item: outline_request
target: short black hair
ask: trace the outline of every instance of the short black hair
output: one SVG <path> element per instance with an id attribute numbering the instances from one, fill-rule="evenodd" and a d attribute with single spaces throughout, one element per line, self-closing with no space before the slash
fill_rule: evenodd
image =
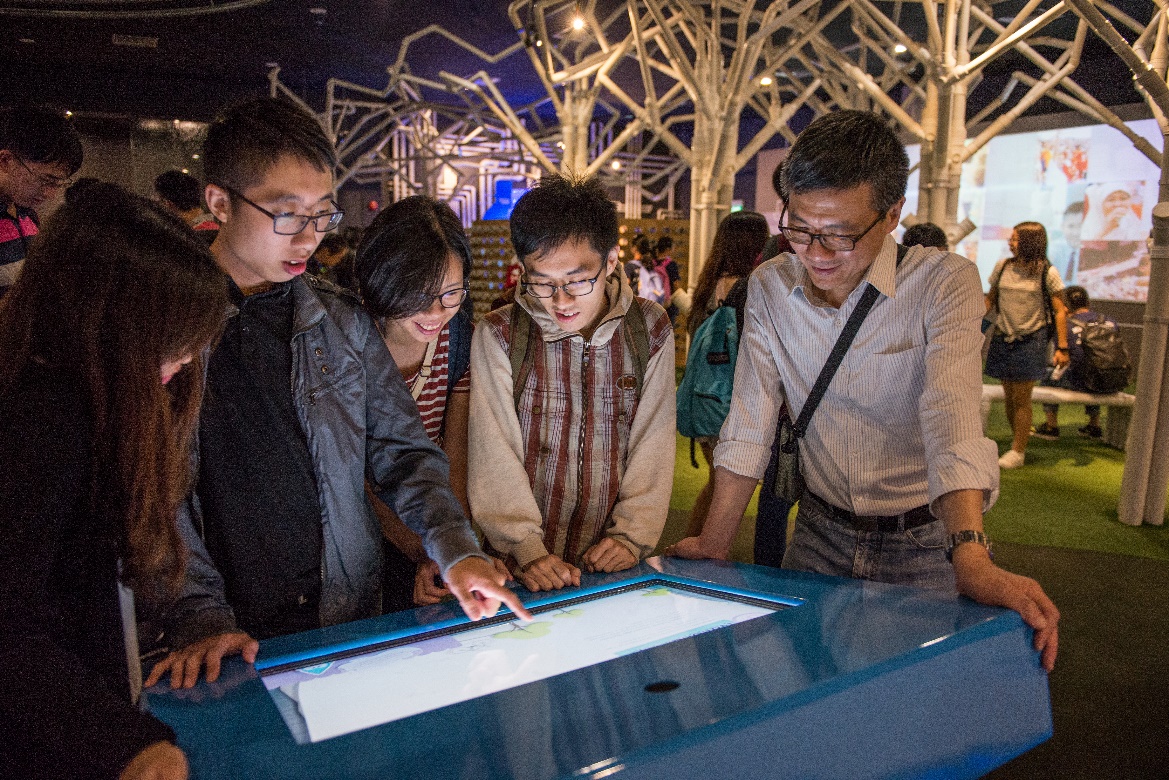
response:
<path id="1" fill-rule="evenodd" d="M 912 225 L 905 231 L 901 243 L 906 247 L 919 245 L 925 247 L 931 247 L 949 251 L 949 246 L 947 236 L 942 228 L 931 222 L 923 222 Z"/>
<path id="2" fill-rule="evenodd" d="M 203 145 L 203 158 L 205 175 L 208 182 L 217 186 L 243 190 L 261 181 L 267 170 L 285 155 L 291 155 L 314 166 L 319 170 L 331 173 L 336 164 L 336 153 L 333 145 L 315 116 L 287 99 L 264 97 L 245 100 L 226 108 L 210 127 Z"/>
<path id="3" fill-rule="evenodd" d="M 201 207 L 203 200 L 202 188 L 198 180 L 192 176 L 177 170 L 168 170 L 156 177 L 153 183 L 153 188 L 159 196 L 179 210 L 184 212 Z"/>
<path id="4" fill-rule="evenodd" d="M 461 261 L 465 284 L 470 275 L 471 263 L 470 245 L 460 220 L 447 203 L 423 196 L 411 196 L 392 204 L 381 212 L 366 230 L 356 254 L 356 275 L 365 306 L 372 316 L 391 320 L 410 316 L 426 309 L 441 291 L 449 257 L 453 254 Z"/>
<path id="5" fill-rule="evenodd" d="M 825 115 L 812 122 L 798 137 L 782 166 L 780 198 L 787 202 L 791 195 L 826 189 L 848 190 L 867 183 L 872 187 L 874 209 L 883 214 L 905 195 L 908 178 L 909 161 L 903 146 L 884 118 L 870 112 L 843 110 Z"/>
<path id="6" fill-rule="evenodd" d="M 591 248 L 605 260 L 619 241 L 619 228 L 616 208 L 597 179 L 555 174 L 543 176 L 538 185 L 523 195 L 516 204 L 510 219 L 511 239 L 518 258 L 522 262 L 533 254 L 544 254 L 569 242 L 587 240 Z"/>
<path id="7" fill-rule="evenodd" d="M 41 106 L 18 106 L 0 109 L 0 150 L 8 150 L 25 161 L 54 165 L 64 165 L 70 177 L 79 170 L 83 161 L 83 150 L 80 137 L 68 116 L 63 112 Z"/>
<path id="8" fill-rule="evenodd" d="M 1073 311 L 1081 309 L 1090 308 L 1090 298 L 1088 292 L 1084 287 L 1077 285 L 1072 285 L 1065 288 L 1064 293 L 1068 304 L 1068 308 Z"/>
<path id="9" fill-rule="evenodd" d="M 668 235 L 663 235 L 658 240 L 655 248 L 656 252 L 659 256 L 668 252 L 673 248 L 674 244 L 673 239 Z"/>
<path id="10" fill-rule="evenodd" d="M 648 257 L 652 257 L 655 252 L 655 248 L 646 235 L 638 235 L 633 242 L 633 246 L 639 254 Z"/>

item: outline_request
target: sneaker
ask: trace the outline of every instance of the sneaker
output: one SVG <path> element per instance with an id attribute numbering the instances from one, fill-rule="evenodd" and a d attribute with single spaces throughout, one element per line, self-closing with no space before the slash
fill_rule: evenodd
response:
<path id="1" fill-rule="evenodd" d="M 1083 437 L 1094 439 L 1101 439 L 1103 434 L 1102 430 L 1100 426 L 1088 424 L 1078 429 L 1078 434 Z"/>
<path id="2" fill-rule="evenodd" d="M 1015 469 L 1024 465 L 1025 459 L 1025 454 L 1012 449 L 1010 449 L 1000 457 L 998 461 L 1001 469 Z"/>
<path id="3" fill-rule="evenodd" d="M 1032 429 L 1031 436 L 1050 441 L 1057 441 L 1060 435 L 1060 430 L 1058 426 L 1051 426 L 1045 423 Z"/>

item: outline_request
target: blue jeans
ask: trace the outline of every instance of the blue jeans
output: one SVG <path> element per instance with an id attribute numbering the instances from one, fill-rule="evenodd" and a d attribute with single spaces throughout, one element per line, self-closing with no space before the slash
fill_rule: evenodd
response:
<path id="1" fill-rule="evenodd" d="M 956 593 L 953 566 L 945 558 L 946 531 L 943 522 L 936 520 L 911 529 L 892 532 L 858 531 L 826 515 L 811 501 L 800 501 L 797 514 L 794 534 L 783 560 L 784 568 L 830 575 L 921 587 Z"/>

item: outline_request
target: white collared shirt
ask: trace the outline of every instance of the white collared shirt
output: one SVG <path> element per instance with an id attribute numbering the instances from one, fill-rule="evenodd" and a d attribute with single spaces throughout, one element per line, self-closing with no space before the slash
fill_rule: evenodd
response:
<path id="1" fill-rule="evenodd" d="M 881 292 L 811 419 L 801 446 L 801 467 L 808 489 L 832 504 L 866 516 L 897 515 L 957 489 L 978 489 L 984 492 L 984 512 L 998 497 L 997 446 L 983 435 L 980 418 L 983 293 L 976 265 L 959 255 L 913 246 L 898 267 L 895 240 L 889 235 L 865 277 L 838 310 L 807 295 L 807 273 L 795 255 L 786 253 L 760 266 L 751 277 L 730 410 L 715 452 L 715 464 L 741 475 L 761 478 L 767 465 L 781 407 L 785 400 L 796 418 L 848 318 L 869 283 Z"/>

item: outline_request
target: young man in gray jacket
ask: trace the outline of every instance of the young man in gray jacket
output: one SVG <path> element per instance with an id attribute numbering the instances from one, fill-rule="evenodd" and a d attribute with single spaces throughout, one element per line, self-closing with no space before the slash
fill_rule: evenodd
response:
<path id="1" fill-rule="evenodd" d="M 527 614 L 482 551 L 449 485 L 449 462 L 426 436 L 413 401 L 369 316 L 342 290 L 302 274 L 323 233 L 337 227 L 342 215 L 332 198 L 334 151 L 315 118 L 289 102 L 265 97 L 234 106 L 211 126 L 204 148 L 208 206 L 222 226 L 211 250 L 228 277 L 232 304 L 224 334 L 208 361 L 208 390 L 200 421 L 197 483 L 180 522 L 191 552 L 184 589 L 165 620 L 172 653 L 155 667 L 147 685 L 170 671 L 172 686 L 193 686 L 204 664 L 210 681 L 217 677 L 222 656 L 237 652 L 254 661 L 258 640 L 381 614 L 381 528 L 365 496 L 365 481 L 420 536 L 452 592 L 472 619 L 493 615 L 502 601 L 521 615 Z"/>

